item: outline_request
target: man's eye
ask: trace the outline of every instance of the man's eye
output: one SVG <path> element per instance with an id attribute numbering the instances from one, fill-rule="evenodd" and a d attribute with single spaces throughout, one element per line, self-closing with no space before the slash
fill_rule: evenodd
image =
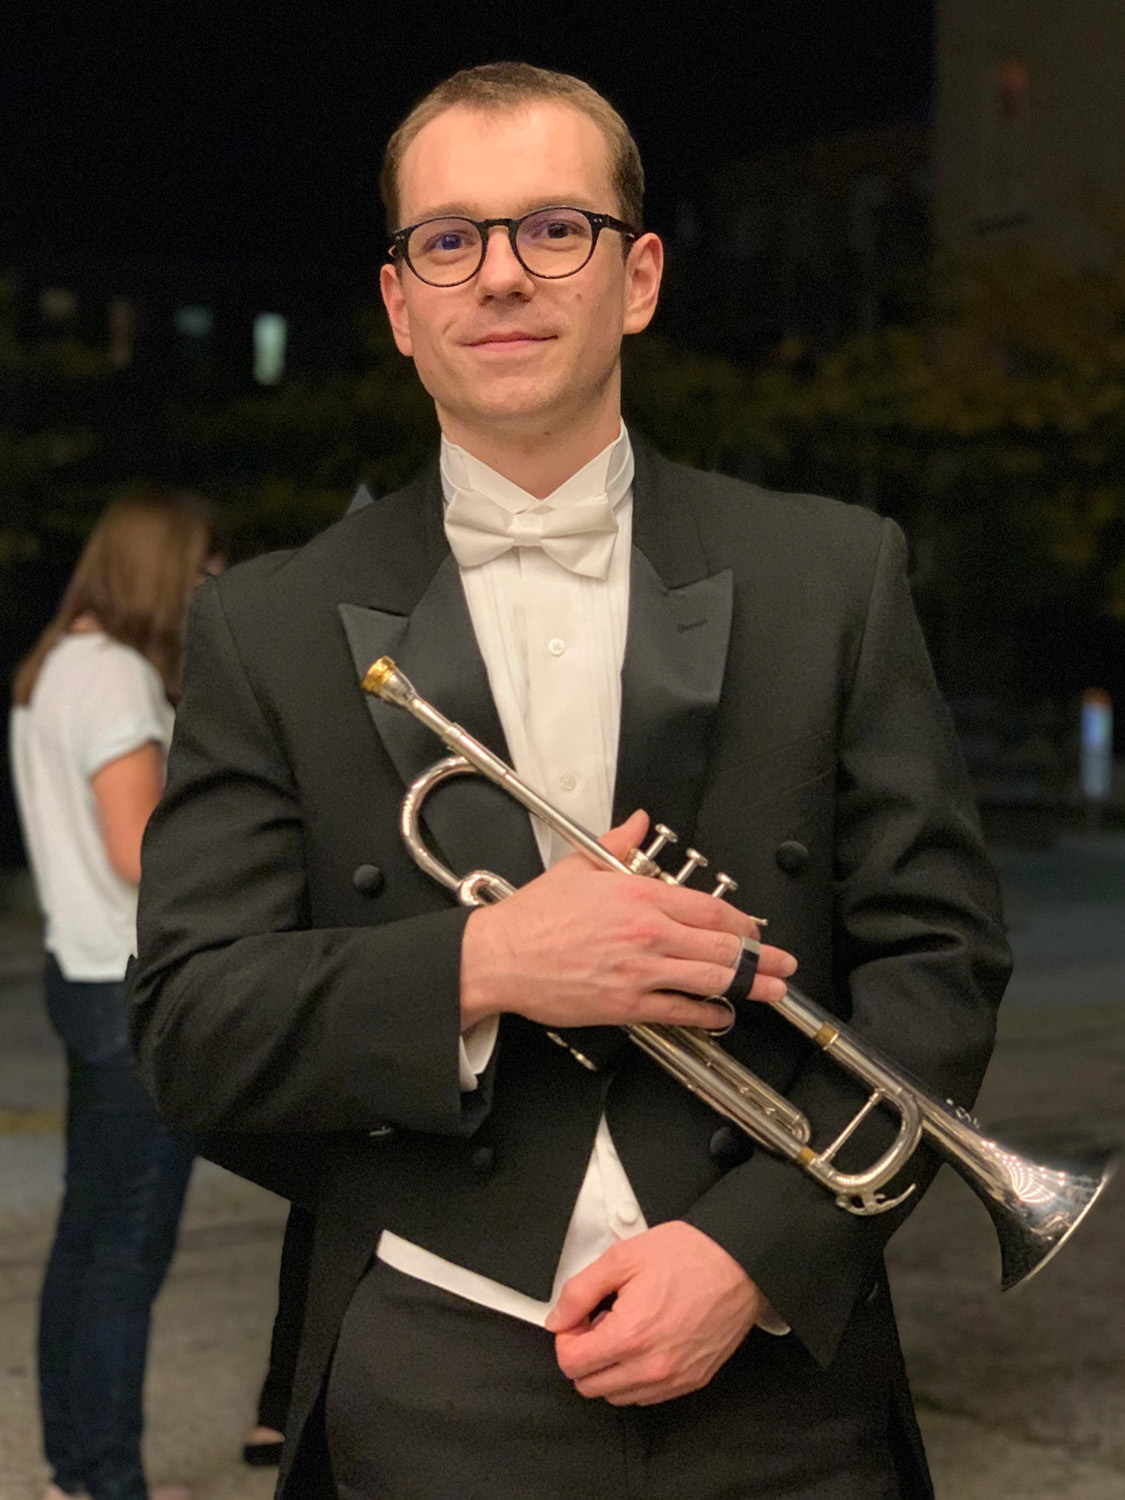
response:
<path id="1" fill-rule="evenodd" d="M 529 232 L 533 238 L 562 241 L 575 237 L 578 232 L 578 227 L 571 221 L 562 219 L 542 221 L 529 227 Z"/>
<path id="2" fill-rule="evenodd" d="M 424 247 L 426 253 L 453 253 L 465 248 L 466 237 L 463 233 L 455 231 L 446 231 L 427 241 Z"/>

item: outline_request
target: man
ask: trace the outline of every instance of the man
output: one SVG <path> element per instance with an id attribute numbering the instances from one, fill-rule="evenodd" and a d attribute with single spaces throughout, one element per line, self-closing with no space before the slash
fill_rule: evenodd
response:
<path id="1" fill-rule="evenodd" d="M 868 512 L 806 497 L 781 497 L 665 463 L 620 426 L 620 342 L 652 318 L 662 249 L 640 226 L 641 166 L 627 129 L 603 99 L 575 79 L 507 63 L 460 73 L 422 102 L 391 140 L 383 185 L 394 244 L 381 284 L 395 339 L 434 399 L 443 434 L 440 465 L 296 552 L 233 570 L 198 598 L 167 793 L 147 838 L 133 1026 L 147 1078 L 171 1119 L 224 1135 L 226 1159 L 317 1210 L 307 1322 L 281 1480 L 284 1495 L 419 1500 L 761 1496 L 870 1500 L 929 1493 L 881 1267 L 881 1248 L 909 1207 L 865 1219 L 843 1212 L 820 1186 L 745 1141 L 628 1043 L 620 1024 L 653 1020 L 714 1027 L 754 920 L 705 892 L 598 870 L 487 783 L 462 779 L 431 802 L 427 831 L 453 868 L 496 868 L 521 888 L 508 901 L 467 914 L 414 867 L 397 832 L 403 787 L 442 751 L 412 717 L 360 694 L 358 677 L 388 651 L 426 695 L 620 855 L 644 840 L 649 808 L 736 879 L 774 937 L 724 1046 L 809 1112 L 817 1140 L 831 1140 L 863 1094 L 770 1009 L 800 954 L 803 987 L 941 1093 L 969 1105 L 986 1064 L 1006 962 L 992 877 L 904 584 L 900 534 Z M 867 1161 L 894 1127 L 869 1120 L 852 1147 Z M 909 1172 L 923 1186 L 935 1167 L 921 1152 Z"/>

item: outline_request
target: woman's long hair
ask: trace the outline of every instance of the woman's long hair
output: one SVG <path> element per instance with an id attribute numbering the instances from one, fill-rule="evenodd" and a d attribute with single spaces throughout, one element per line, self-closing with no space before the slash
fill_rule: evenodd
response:
<path id="1" fill-rule="evenodd" d="M 205 500 L 193 494 L 135 490 L 121 496 L 109 506 L 88 539 L 55 616 L 14 674 L 12 698 L 17 706 L 29 703 L 41 667 L 52 647 L 82 616 L 91 616 L 105 634 L 140 652 L 158 671 L 170 701 L 177 701 L 187 603 L 209 555 L 212 521 L 211 508 Z"/>

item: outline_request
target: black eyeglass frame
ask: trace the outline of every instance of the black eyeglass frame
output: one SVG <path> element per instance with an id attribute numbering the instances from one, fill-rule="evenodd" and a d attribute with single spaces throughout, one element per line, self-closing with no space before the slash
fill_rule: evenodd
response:
<path id="1" fill-rule="evenodd" d="M 592 259 L 601 231 L 608 228 L 620 233 L 626 242 L 635 242 L 643 232 L 610 215 L 568 205 L 557 204 L 537 209 L 517 218 L 502 217 L 474 220 L 465 215 L 448 214 L 435 216 L 401 228 L 392 235 L 388 251 L 391 260 L 400 259 L 423 284 L 445 289 L 465 284 L 479 273 L 487 254 L 491 229 L 502 226 L 506 229 L 513 254 L 525 272 L 539 279 L 564 279 L 581 271 Z M 517 244 L 518 230 L 523 223 L 540 215 L 564 209 L 568 212 L 581 214 L 589 222 L 592 233 L 588 255 L 582 263 L 570 270 L 552 275 L 532 270 L 523 259 Z M 448 221 L 457 220 L 473 225 L 480 235 L 480 257 L 472 272 L 454 282 L 432 282 L 420 274 L 409 257 L 408 244 L 411 234 L 427 224 Z"/>

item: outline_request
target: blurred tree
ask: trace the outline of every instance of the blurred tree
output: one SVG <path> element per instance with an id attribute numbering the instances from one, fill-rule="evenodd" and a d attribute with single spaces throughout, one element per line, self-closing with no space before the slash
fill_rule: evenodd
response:
<path id="1" fill-rule="evenodd" d="M 20 283 L 14 276 L 0 276 L 0 716 L 6 720 L 7 688 L 13 668 L 44 625 L 65 582 L 86 530 L 101 505 L 92 482 L 99 456 L 96 410 L 107 367 L 98 355 L 64 332 L 28 348 L 19 336 Z M 0 867 L 19 862 L 19 845 L 15 816 L 3 770 L 7 736 L 0 757 Z"/>
<path id="2" fill-rule="evenodd" d="M 272 390 L 244 395 L 217 409 L 200 402 L 175 402 L 169 407 L 166 438 L 170 461 L 191 483 L 219 504 L 225 541 L 235 559 L 271 548 L 299 545 L 343 513 L 359 483 L 377 495 L 404 483 L 432 453 L 438 434 L 432 404 L 407 361 L 395 349 L 381 309 L 362 309 L 364 359 L 360 369 L 317 382 L 297 377 Z"/>
<path id="3" fill-rule="evenodd" d="M 1017 638 L 1010 627 L 1051 600 L 1055 606 L 1125 617 L 1125 255 L 1078 273 L 1055 266 L 1026 251 L 1012 251 L 941 267 L 926 316 L 913 328 L 892 327 L 855 339 L 816 359 L 790 340 L 753 385 L 758 425 L 772 433 L 772 479 L 867 501 L 904 521 L 914 543 L 922 597 L 928 606 L 947 674 L 986 681 L 1012 666 L 1002 648 Z"/>
<path id="4" fill-rule="evenodd" d="M 648 334 L 626 340 L 623 352 L 623 403 L 626 420 L 647 438 L 666 458 L 705 469 L 724 469 L 738 463 L 740 454 L 767 452 L 778 460 L 785 456 L 785 444 L 770 425 L 759 420 L 753 381 L 748 373 L 724 357 L 684 349 L 659 336 Z"/>
<path id="5" fill-rule="evenodd" d="M 108 363 L 70 335 L 62 334 L 27 348 L 18 337 L 19 282 L 13 276 L 0 277 L 0 569 L 43 555 L 43 533 L 59 526 L 63 532 L 81 534 L 82 525 L 74 526 L 75 512 L 85 508 L 80 497 L 87 466 L 98 446 L 93 419 L 98 383 L 108 372 Z"/>

